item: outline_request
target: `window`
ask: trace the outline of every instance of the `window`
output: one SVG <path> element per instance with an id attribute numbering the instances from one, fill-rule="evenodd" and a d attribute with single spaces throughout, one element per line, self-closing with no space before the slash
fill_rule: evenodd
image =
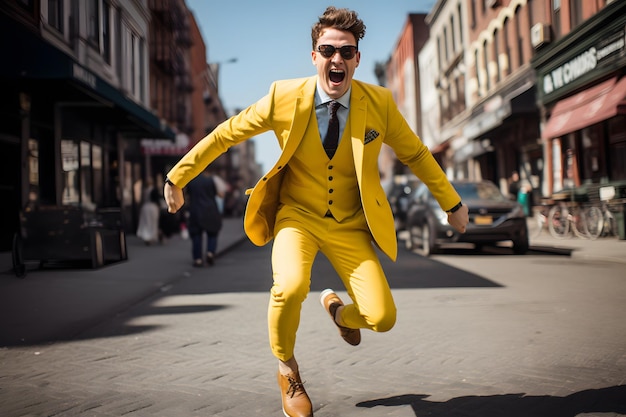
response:
<path id="1" fill-rule="evenodd" d="M 476 0 L 471 0 L 470 9 L 470 17 L 471 21 L 470 26 L 473 30 L 476 26 Z"/>
<path id="2" fill-rule="evenodd" d="M 478 96 L 478 97 L 482 96 L 481 91 L 481 87 L 480 66 L 479 51 L 477 48 L 474 52 L 474 58 L 476 73 L 476 86 L 477 84 L 476 92 Z"/>
<path id="3" fill-rule="evenodd" d="M 91 151 L 90 143 L 81 140 L 80 145 L 80 184 L 81 196 L 80 201 L 82 207 L 90 211 L 95 211 L 95 203 L 93 199 L 93 185 L 91 171 Z"/>
<path id="4" fill-rule="evenodd" d="M 571 30 L 583 22 L 583 17 L 582 13 L 583 9 L 582 0 L 569 0 L 570 8 L 570 20 Z"/>
<path id="5" fill-rule="evenodd" d="M 496 73 L 495 75 L 496 83 L 500 81 L 501 80 L 500 67 L 500 54 L 499 37 L 500 35 L 498 30 L 496 29 L 493 34 L 493 45 L 495 65 L 495 69 Z"/>
<path id="6" fill-rule="evenodd" d="M 449 43 L 448 36 L 447 27 L 444 27 L 443 32 L 443 37 L 444 37 L 443 41 L 444 51 L 444 56 L 446 65 L 446 67 L 448 63 L 450 58 L 449 53 L 449 49 L 448 47 Z"/>
<path id="7" fill-rule="evenodd" d="M 87 17 L 87 32 L 88 40 L 95 48 L 99 50 L 100 44 L 100 21 L 99 4 L 99 0 L 87 0 L 85 3 L 86 7 Z"/>
<path id="8" fill-rule="evenodd" d="M 437 46 L 438 54 L 437 52 L 438 62 L 438 67 L 441 69 L 443 67 L 442 62 L 442 58 L 443 52 L 441 44 L 441 37 L 437 37 Z"/>
<path id="9" fill-rule="evenodd" d="M 143 39 L 129 27 L 125 26 L 122 33 L 122 69 L 121 73 L 126 75 L 123 81 L 124 88 L 137 100 L 143 100 L 145 97 L 145 89 L 143 83 L 143 75 L 146 69 L 144 60 L 145 50 L 145 40 Z"/>
<path id="10" fill-rule="evenodd" d="M 483 44 L 483 64 L 485 76 L 485 81 L 484 88 L 485 86 L 485 91 L 489 91 L 490 87 L 491 89 L 490 83 L 488 59 L 488 44 L 486 40 Z"/>
<path id="11" fill-rule="evenodd" d="M 514 13 L 515 21 L 515 27 L 517 44 L 516 46 L 518 54 L 518 67 L 524 65 L 523 39 L 522 35 L 521 18 L 521 8 L 519 5 L 515 10 L 515 15 Z"/>
<path id="12" fill-rule="evenodd" d="M 455 25 L 454 14 L 452 14 L 450 18 L 451 39 L 452 44 L 451 44 L 453 56 L 457 49 L 457 48 L 455 32 Z"/>
<path id="13" fill-rule="evenodd" d="M 510 27 L 509 23 L 511 22 L 506 17 L 503 23 L 502 35 L 503 43 L 502 48 L 503 46 L 503 52 L 505 56 L 505 62 L 504 75 L 506 76 L 510 74 L 512 70 L 511 66 L 510 57 L 510 48 L 508 32 Z"/>
<path id="14" fill-rule="evenodd" d="M 39 144 L 37 140 L 33 139 L 28 139 L 28 163 L 29 169 L 28 173 L 29 179 L 29 185 L 32 192 L 38 190 L 39 184 Z"/>
<path id="15" fill-rule="evenodd" d="M 111 64 L 111 40 L 110 15 L 112 10 L 110 5 L 107 1 L 103 2 L 102 25 L 102 50 L 101 52 L 104 59 L 107 64 Z"/>
<path id="16" fill-rule="evenodd" d="M 62 167 L 63 173 L 63 187 L 62 204 L 66 205 L 77 204 L 79 203 L 79 186 L 78 181 L 79 157 L 78 144 L 71 140 L 61 140 Z"/>
<path id="17" fill-rule="evenodd" d="M 552 0 L 552 26 L 556 40 L 561 37 L 561 0 Z"/>
<path id="18" fill-rule="evenodd" d="M 48 17 L 47 15 L 48 24 L 56 29 L 62 33 L 63 31 L 63 0 L 49 0 L 48 3 Z"/>
<path id="19" fill-rule="evenodd" d="M 462 49 L 464 40 L 463 33 L 462 25 L 463 19 L 461 4 L 457 4 L 457 10 L 459 26 L 458 30 L 459 34 L 459 49 Z"/>

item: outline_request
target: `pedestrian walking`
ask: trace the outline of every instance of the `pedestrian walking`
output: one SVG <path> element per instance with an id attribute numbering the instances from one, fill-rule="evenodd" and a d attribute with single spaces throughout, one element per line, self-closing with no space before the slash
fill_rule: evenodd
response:
<path id="1" fill-rule="evenodd" d="M 160 213 L 160 209 L 159 205 L 162 200 L 162 197 L 158 190 L 154 185 L 152 178 L 148 178 L 142 194 L 142 203 L 140 209 L 137 232 L 136 231 L 137 236 L 143 240 L 147 246 L 160 240 L 159 219 Z"/>
<path id="2" fill-rule="evenodd" d="M 213 173 L 207 168 L 198 176 L 193 179 L 186 187 L 188 204 L 188 210 L 187 227 L 192 245 L 193 267 L 200 267 L 204 266 L 203 255 L 203 247 L 206 239 L 206 262 L 209 267 L 213 265 L 218 242 L 218 236 L 222 226 L 222 215 L 218 203 L 218 198 L 223 198 L 227 187 L 223 180 Z"/>
<path id="3" fill-rule="evenodd" d="M 320 300 L 343 339 L 351 345 L 359 345 L 361 328 L 383 333 L 391 329 L 396 319 L 396 307 L 375 246 L 394 261 L 397 255 L 397 243 L 392 212 L 381 184 L 377 161 L 383 144 L 389 145 L 414 174 L 426 184 L 448 215 L 448 223 L 463 233 L 468 222 L 468 210 L 429 150 L 409 127 L 397 107 L 389 90 L 352 79 L 361 59 L 358 43 L 365 33 L 365 25 L 354 10 L 328 7 L 312 27 L 312 61 L 317 70 L 316 76 L 274 82 L 266 96 L 220 125 L 185 155 L 168 174 L 164 191 L 169 210 L 173 214 L 184 205 L 183 188 L 209 164 L 230 147 L 270 130 L 274 132 L 282 151 L 276 163 L 250 191 L 244 221 L 245 233 L 254 244 L 264 245 L 273 239 L 272 258 L 273 279 L 268 310 L 268 326 L 271 351 L 278 360 L 277 376 L 284 415 L 289 416 L 313 416 L 313 408 L 302 381 L 294 353 L 302 303 L 309 293 L 312 264 L 319 250 L 328 258 L 341 279 L 352 302 L 346 305 L 331 288 L 323 291 Z"/>

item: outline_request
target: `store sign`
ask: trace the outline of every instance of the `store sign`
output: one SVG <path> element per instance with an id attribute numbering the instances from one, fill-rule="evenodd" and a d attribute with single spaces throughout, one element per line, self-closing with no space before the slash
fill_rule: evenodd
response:
<path id="1" fill-rule="evenodd" d="M 96 76 L 92 73 L 76 63 L 74 63 L 72 69 L 72 76 L 76 79 L 81 81 L 86 84 L 91 88 L 96 89 Z"/>
<path id="2" fill-rule="evenodd" d="M 572 59 L 557 67 L 543 77 L 543 81 L 542 86 L 544 95 L 550 94 L 565 86 L 595 69 L 610 58 L 620 55 L 625 51 L 625 45 L 624 30 L 622 30 L 584 51 Z"/>
<path id="3" fill-rule="evenodd" d="M 183 133 L 177 134 L 174 142 L 162 139 L 141 139 L 141 145 L 142 151 L 144 155 L 184 155 L 190 148 L 190 141 L 188 136 Z"/>

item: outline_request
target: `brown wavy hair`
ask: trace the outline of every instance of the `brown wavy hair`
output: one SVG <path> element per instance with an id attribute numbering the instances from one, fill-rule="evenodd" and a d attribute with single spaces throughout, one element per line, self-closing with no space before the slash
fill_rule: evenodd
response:
<path id="1" fill-rule="evenodd" d="M 344 8 L 338 9 L 330 5 L 318 19 L 318 21 L 313 25 L 311 33 L 313 50 L 315 50 L 316 44 L 324 29 L 333 28 L 351 32 L 354 36 L 358 47 L 359 40 L 363 38 L 365 34 L 366 27 L 362 20 L 358 18 L 358 14 L 354 11 Z"/>

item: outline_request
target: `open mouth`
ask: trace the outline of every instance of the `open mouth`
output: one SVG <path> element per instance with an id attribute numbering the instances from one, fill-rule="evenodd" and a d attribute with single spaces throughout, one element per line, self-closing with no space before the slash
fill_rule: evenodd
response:
<path id="1" fill-rule="evenodd" d="M 345 73 L 342 71 L 335 70 L 331 70 L 329 73 L 329 79 L 334 83 L 339 83 L 343 81 L 345 77 Z"/>

